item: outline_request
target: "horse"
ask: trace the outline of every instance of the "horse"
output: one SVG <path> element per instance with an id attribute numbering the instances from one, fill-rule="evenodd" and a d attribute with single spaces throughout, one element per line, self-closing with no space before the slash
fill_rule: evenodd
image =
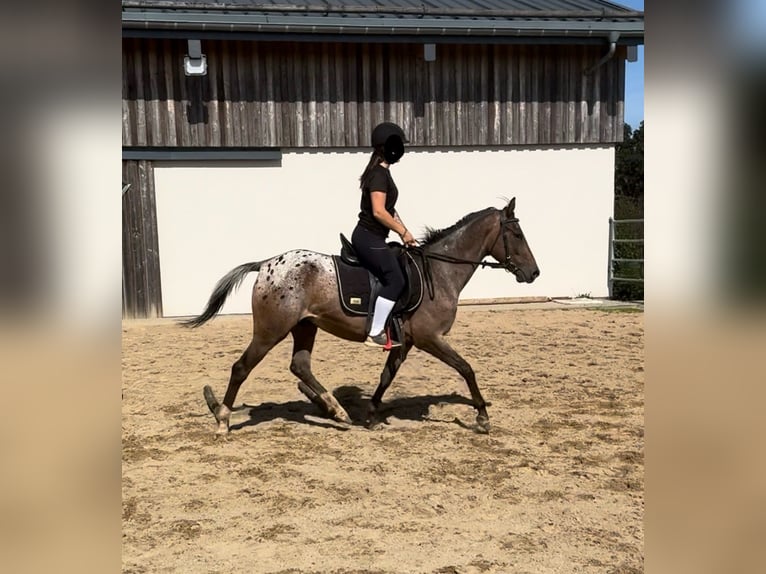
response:
<path id="1" fill-rule="evenodd" d="M 349 425 L 353 423 L 346 411 L 311 373 L 311 356 L 318 328 L 348 341 L 363 342 L 366 337 L 366 317 L 350 316 L 342 309 L 333 259 L 330 255 L 299 249 L 286 252 L 269 259 L 239 265 L 221 278 L 215 287 L 203 312 L 194 318 L 182 320 L 181 325 L 194 328 L 205 323 L 216 315 L 229 295 L 250 272 L 259 272 L 252 290 L 252 340 L 232 368 L 223 403 L 218 401 L 210 386 L 204 386 L 203 396 L 218 425 L 217 433 L 228 433 L 230 417 L 239 388 L 256 365 L 290 333 L 294 339 L 290 371 L 299 379 L 298 388 L 331 419 Z M 456 318 L 459 294 L 479 266 L 500 268 L 514 274 L 517 282 L 533 283 L 540 272 L 515 213 L 515 197 L 502 209 L 491 207 L 467 215 L 447 229 L 428 229 L 419 246 L 404 248 L 416 252 L 415 261 L 427 279 L 428 293 L 416 309 L 403 317 L 401 347 L 390 350 L 377 387 L 368 405 L 367 426 L 379 425 L 382 398 L 413 346 L 430 354 L 456 370 L 466 381 L 477 413 L 475 431 L 488 434 L 490 426 L 486 403 L 479 390 L 473 368 L 445 340 Z M 496 261 L 482 261 L 489 255 Z"/>

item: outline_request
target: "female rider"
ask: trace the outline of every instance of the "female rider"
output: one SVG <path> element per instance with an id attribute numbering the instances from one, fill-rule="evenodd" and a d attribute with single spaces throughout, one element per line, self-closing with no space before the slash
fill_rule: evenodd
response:
<path id="1" fill-rule="evenodd" d="M 395 208 L 399 193 L 390 172 L 390 166 L 399 161 L 404 153 L 404 144 L 408 141 L 402 129 L 394 123 L 384 122 L 374 127 L 371 140 L 373 151 L 367 166 L 360 178 L 360 187 L 362 192 L 358 222 L 352 234 L 352 243 L 361 263 L 381 281 L 382 287 L 376 300 L 370 329 L 365 344 L 375 347 L 385 347 L 390 338 L 385 331 L 386 322 L 397 299 L 405 287 L 405 279 L 396 256 L 386 242 L 390 230 L 396 232 L 405 245 L 417 245 L 416 241 L 404 224 Z M 391 341 L 391 346 L 399 346 L 399 342 Z"/>

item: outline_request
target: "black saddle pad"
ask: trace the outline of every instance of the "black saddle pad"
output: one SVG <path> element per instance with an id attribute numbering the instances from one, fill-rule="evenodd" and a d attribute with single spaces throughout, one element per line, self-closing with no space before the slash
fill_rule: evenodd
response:
<path id="1" fill-rule="evenodd" d="M 367 315 L 370 310 L 370 300 L 372 292 L 371 284 L 379 282 L 367 269 L 360 266 L 353 266 L 346 263 L 337 255 L 333 255 L 341 305 L 346 314 L 359 315 Z M 394 307 L 393 314 L 400 314 L 412 312 L 421 304 L 423 292 L 423 281 L 421 272 L 411 255 L 405 252 L 404 256 L 406 261 L 405 273 L 406 285 L 402 295 Z"/>

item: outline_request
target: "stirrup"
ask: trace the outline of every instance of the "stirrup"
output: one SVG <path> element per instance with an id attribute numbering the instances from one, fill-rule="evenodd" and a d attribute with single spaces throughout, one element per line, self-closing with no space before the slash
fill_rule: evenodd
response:
<path id="1" fill-rule="evenodd" d="M 395 347 L 400 347 L 402 343 L 392 340 L 388 328 L 379 334 L 374 336 L 368 335 L 364 343 L 368 346 L 377 348 L 381 348 L 384 350 L 390 350 Z"/>

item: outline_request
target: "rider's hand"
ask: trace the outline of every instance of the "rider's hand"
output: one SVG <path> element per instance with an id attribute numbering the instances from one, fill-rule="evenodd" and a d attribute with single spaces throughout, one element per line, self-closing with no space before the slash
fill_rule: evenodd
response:
<path id="1" fill-rule="evenodd" d="M 405 229 L 405 233 L 404 234 L 400 236 L 404 245 L 410 246 L 414 246 L 418 245 L 418 243 L 410 232 L 410 231 Z"/>

